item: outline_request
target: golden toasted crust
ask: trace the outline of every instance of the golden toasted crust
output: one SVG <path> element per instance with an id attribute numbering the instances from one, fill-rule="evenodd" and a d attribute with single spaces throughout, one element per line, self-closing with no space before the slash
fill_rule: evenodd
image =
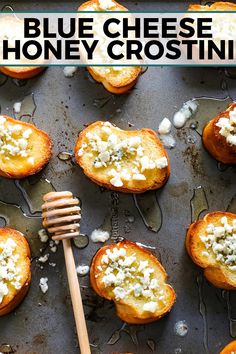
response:
<path id="1" fill-rule="evenodd" d="M 218 211 L 207 214 L 202 220 L 199 220 L 191 224 L 188 230 L 186 237 L 186 248 L 189 255 L 192 259 L 194 263 L 204 269 L 204 274 L 207 279 L 215 286 L 223 289 L 232 290 L 236 290 L 236 272 L 230 270 L 223 264 L 217 261 L 213 252 L 208 250 L 207 249 L 208 255 L 201 253 L 206 250 L 204 243 L 201 241 L 200 236 L 205 236 L 208 224 L 212 224 L 216 226 L 220 226 L 221 222 L 220 221 L 222 217 L 226 216 L 231 223 L 236 218 L 236 214 L 231 213 L 227 212 L 222 212 Z"/>
<path id="2" fill-rule="evenodd" d="M 228 354 L 235 353 L 236 351 L 236 340 L 233 341 L 226 345 L 220 353 L 221 354 Z"/>
<path id="3" fill-rule="evenodd" d="M 39 67 L 30 67 L 16 66 L 14 67 L 0 67 L 0 71 L 6 75 L 12 77 L 12 78 L 23 79 L 27 79 L 32 78 L 38 75 L 47 68 L 43 66 Z"/>
<path id="4" fill-rule="evenodd" d="M 112 71 L 109 73 L 104 73 L 102 68 L 96 67 L 86 67 L 91 75 L 97 82 L 102 83 L 106 90 L 114 94 L 122 94 L 126 93 L 135 85 L 138 78 L 142 71 L 140 66 L 135 66 L 131 67 L 124 67 L 120 72 L 116 72 Z M 84 3 L 79 7 L 78 11 L 84 11 L 92 6 L 96 6 L 99 11 L 99 4 L 98 0 L 92 0 Z M 121 5 L 115 1 L 113 1 L 115 5 L 111 10 L 122 11 L 127 11 L 127 8 Z"/>
<path id="5" fill-rule="evenodd" d="M 50 138 L 47 133 L 37 128 L 33 125 L 22 121 L 18 121 L 10 117 L 4 115 L 3 117 L 11 124 L 20 124 L 23 128 L 25 130 L 30 128 L 33 131 L 28 140 L 29 148 L 29 157 L 34 157 L 34 163 L 29 162 L 26 157 L 24 158 L 17 156 L 10 157 L 10 160 L 4 160 L 2 155 L 0 155 L 0 176 L 11 178 L 20 179 L 38 173 L 49 161 L 51 157 L 52 153 L 52 142 Z"/>
<path id="6" fill-rule="evenodd" d="M 225 137 L 220 134 L 220 128 L 216 125 L 221 117 L 229 118 L 229 111 L 236 109 L 236 103 L 234 103 L 225 111 L 221 113 L 215 118 L 208 123 L 204 128 L 202 137 L 204 146 L 213 157 L 217 160 L 223 163 L 228 164 L 236 164 L 236 146 L 230 145 L 227 142 Z"/>
<path id="7" fill-rule="evenodd" d="M 0 72 L 4 73 L 4 74 L 14 78 L 21 79 L 26 79 L 31 78 L 41 73 L 46 68 L 43 66 L 34 66 L 34 67 L 25 65 L 27 66 L 8 66 L 0 67 Z M 12 15 L 8 15 L 3 17 L 2 18 L 1 26 L 3 26 L 13 29 L 17 32 L 19 32 L 19 28 L 21 23 L 23 23 L 23 21 L 19 19 Z M 21 63 L 24 64 L 24 62 Z"/>
<path id="8" fill-rule="evenodd" d="M 114 302 L 116 308 L 117 316 L 127 323 L 138 324 L 150 323 L 159 319 L 168 313 L 171 309 L 176 299 L 176 295 L 173 288 L 168 284 L 166 282 L 167 275 L 164 269 L 157 259 L 149 252 L 136 244 L 126 240 L 121 242 L 100 248 L 93 258 L 90 270 L 90 281 L 94 290 L 98 295 Z M 155 276 L 161 284 L 161 289 L 164 290 L 165 294 L 166 303 L 154 313 L 143 311 L 141 306 L 147 302 L 144 298 L 140 301 L 136 300 L 132 297 L 127 297 L 118 301 L 114 297 L 111 287 L 105 288 L 102 281 L 104 273 L 97 269 L 102 264 L 101 259 L 108 249 L 112 251 L 113 248 L 126 248 L 126 255 L 132 255 L 135 253 L 137 259 L 143 261 L 148 260 L 150 267 L 154 268 Z"/>
<path id="9" fill-rule="evenodd" d="M 93 161 L 94 157 L 90 158 L 85 154 L 79 157 L 78 153 L 83 144 L 86 140 L 86 134 L 89 132 L 99 132 L 104 123 L 103 121 L 98 121 L 91 124 L 80 133 L 75 146 L 75 159 L 78 164 L 83 170 L 84 173 L 95 183 L 108 189 L 114 190 L 126 193 L 142 193 L 148 190 L 152 190 L 160 188 L 167 182 L 170 174 L 170 165 L 168 156 L 162 144 L 154 131 L 148 128 L 144 128 L 140 130 L 128 131 L 122 130 L 112 126 L 110 128 L 115 130 L 115 134 L 116 134 L 123 139 L 135 136 L 141 136 L 142 138 L 143 146 L 145 146 L 145 155 L 151 156 L 155 155 L 155 158 L 166 157 L 168 161 L 168 166 L 162 169 L 156 169 L 148 171 L 146 180 L 139 180 L 123 181 L 123 187 L 115 187 L 109 182 L 110 178 L 107 173 L 109 171 L 105 168 L 96 169 L 93 165 Z"/>
<path id="10" fill-rule="evenodd" d="M 23 234 L 16 230 L 6 227 L 4 228 L 0 228 L 0 243 L 6 242 L 8 238 L 12 238 L 17 245 L 17 253 L 20 257 L 17 263 L 21 268 L 21 272 L 20 273 L 21 277 L 20 281 L 21 285 L 20 289 L 16 289 L 12 286 L 8 287 L 10 293 L 4 296 L 3 300 L 0 304 L 0 316 L 6 315 L 13 310 L 20 304 L 27 293 L 30 285 L 31 276 L 30 265 L 30 249 L 28 243 Z"/>
<path id="11" fill-rule="evenodd" d="M 232 11 L 230 10 L 235 11 L 236 9 L 236 5 L 235 3 L 225 2 L 217 2 L 210 4 L 206 5 L 194 4 L 189 5 L 188 10 L 191 11 Z"/>

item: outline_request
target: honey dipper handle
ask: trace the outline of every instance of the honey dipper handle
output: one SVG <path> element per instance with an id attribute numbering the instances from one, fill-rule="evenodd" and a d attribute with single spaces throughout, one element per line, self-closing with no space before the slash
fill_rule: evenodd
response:
<path id="1" fill-rule="evenodd" d="M 61 242 L 63 242 L 64 253 L 68 279 L 72 303 L 76 325 L 77 333 L 79 341 L 80 350 L 81 354 L 89 354 L 91 353 L 88 336 L 83 307 L 78 278 L 76 271 L 75 263 L 70 239 L 65 239 Z"/>

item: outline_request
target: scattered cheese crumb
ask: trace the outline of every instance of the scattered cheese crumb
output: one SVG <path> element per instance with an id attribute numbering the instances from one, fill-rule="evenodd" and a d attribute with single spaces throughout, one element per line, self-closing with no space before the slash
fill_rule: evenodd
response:
<path id="1" fill-rule="evenodd" d="M 110 235 L 108 231 L 104 231 L 100 229 L 96 229 L 91 233 L 90 237 L 93 242 L 103 242 L 107 241 L 110 237 Z"/>
<path id="2" fill-rule="evenodd" d="M 83 276 L 89 273 L 89 269 L 90 269 L 88 265 L 80 264 L 82 265 L 78 265 L 76 269 L 78 275 Z"/>
<path id="3" fill-rule="evenodd" d="M 15 113 L 20 113 L 21 109 L 22 102 L 16 102 L 15 104 L 14 102 L 13 109 Z"/>
<path id="4" fill-rule="evenodd" d="M 188 332 L 188 327 L 185 321 L 180 321 L 176 322 L 174 330 L 175 330 L 175 334 L 182 337 L 186 336 Z"/>
<path id="5" fill-rule="evenodd" d="M 175 147 L 176 146 L 176 142 L 174 138 L 171 134 L 165 134 L 167 135 L 162 134 L 164 135 L 160 135 L 160 138 L 163 144 L 166 148 L 171 149 Z"/>
<path id="6" fill-rule="evenodd" d="M 77 71 L 77 67 L 75 66 L 66 66 L 65 68 L 64 66 L 63 72 L 65 76 L 66 77 L 70 78 L 74 76 L 75 72 Z"/>
<path id="7" fill-rule="evenodd" d="M 189 118 L 197 111 L 198 105 L 197 101 L 193 99 L 194 100 L 190 100 L 184 103 L 180 110 L 174 114 L 173 121 L 173 123 L 176 128 L 183 128 Z"/>
<path id="8" fill-rule="evenodd" d="M 49 258 L 49 254 L 45 254 L 44 256 L 39 257 L 38 261 L 41 263 L 46 263 L 47 262 Z"/>
<path id="9" fill-rule="evenodd" d="M 48 237 L 49 238 L 45 229 L 42 229 L 38 231 L 38 235 L 40 239 L 40 240 L 42 243 L 46 243 L 48 241 Z"/>
<path id="10" fill-rule="evenodd" d="M 158 133 L 162 135 L 163 134 L 169 134 L 171 130 L 171 125 L 172 125 L 169 119 L 168 118 L 164 118 L 159 125 L 158 129 Z"/>
<path id="11" fill-rule="evenodd" d="M 43 276 L 40 280 L 39 284 L 41 291 L 45 294 L 48 290 L 48 278 L 46 277 L 43 278 Z"/>

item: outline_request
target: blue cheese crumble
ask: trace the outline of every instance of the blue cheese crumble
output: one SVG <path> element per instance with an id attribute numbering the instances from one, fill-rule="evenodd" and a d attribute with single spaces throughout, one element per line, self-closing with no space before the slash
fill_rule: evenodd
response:
<path id="1" fill-rule="evenodd" d="M 21 124 L 13 124 L 7 121 L 7 120 L 4 116 L 0 116 L 0 155 L 4 156 L 8 161 L 12 157 L 16 156 L 25 158 L 29 156 L 28 146 L 29 144 L 29 138 L 32 133 L 32 129 L 24 129 Z M 28 161 L 32 163 L 31 159 Z"/>
<path id="2" fill-rule="evenodd" d="M 18 264 L 19 256 L 16 252 L 17 245 L 13 239 L 9 238 L 4 242 L 0 243 L 0 303 L 2 303 L 4 296 L 8 295 L 9 291 L 9 287 L 14 287 L 18 291 L 21 287 L 21 283 L 20 281 L 22 277 L 20 274 L 21 273 L 21 269 Z"/>
<path id="3" fill-rule="evenodd" d="M 225 137 L 228 144 L 236 146 L 236 108 L 233 109 L 235 110 L 229 111 L 229 117 L 221 117 L 216 124 L 216 126 L 220 128 L 219 134 Z"/>
<path id="4" fill-rule="evenodd" d="M 100 266 L 98 266 L 98 270 L 103 273 L 102 282 L 105 287 L 111 287 L 116 301 L 122 300 L 128 297 L 133 297 L 137 300 L 144 301 L 143 310 L 154 313 L 160 305 L 160 301 L 163 305 L 166 303 L 164 290 L 161 287 L 156 277 L 154 269 L 149 264 L 149 260 L 139 260 L 134 253 L 128 256 L 125 247 L 120 248 L 114 247 L 111 251 L 109 248 L 102 257 Z"/>
<path id="5" fill-rule="evenodd" d="M 201 240 L 204 244 L 206 250 L 202 251 L 202 256 L 209 256 L 210 252 L 214 252 L 213 253 L 217 261 L 224 265 L 228 267 L 228 269 L 232 271 L 236 271 L 236 218 L 230 224 L 226 216 L 221 218 L 220 222 L 221 224 L 220 226 L 216 226 L 212 224 L 208 224 L 206 231 L 206 235 L 199 236 Z"/>

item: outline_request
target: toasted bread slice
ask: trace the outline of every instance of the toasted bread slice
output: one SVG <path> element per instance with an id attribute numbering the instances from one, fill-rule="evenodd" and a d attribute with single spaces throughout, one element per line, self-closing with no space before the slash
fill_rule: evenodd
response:
<path id="1" fill-rule="evenodd" d="M 154 131 L 146 128 L 134 131 L 128 131 L 122 130 L 108 122 L 97 121 L 86 128 L 80 133 L 75 148 L 75 159 L 88 177 L 97 184 L 106 188 L 127 193 L 141 193 L 149 190 L 161 188 L 166 182 L 170 173 L 170 168 L 168 156 L 162 144 Z"/>
<path id="2" fill-rule="evenodd" d="M 21 179 L 39 172 L 50 160 L 52 153 L 52 143 L 47 133 L 37 128 L 33 125 L 25 122 L 15 120 L 7 116 L 0 115 L 0 175 L 4 177 Z"/>
<path id="3" fill-rule="evenodd" d="M 5 67 L 0 67 L 0 71 L 4 74 L 13 78 L 22 79 L 27 79 L 32 78 L 38 75 L 47 68 L 43 66 L 39 67 L 15 66 L 7 66 Z"/>
<path id="4" fill-rule="evenodd" d="M 7 38 L 14 40 L 16 34 L 20 35 L 18 34 L 22 33 L 22 38 L 23 36 L 23 32 L 24 24 L 23 20 L 20 19 L 15 16 L 11 15 L 6 15 L 8 16 L 2 16 L 0 20 L 0 39 Z M 37 75 L 42 72 L 45 68 L 44 66 L 29 66 L 25 65 L 27 66 L 5 66 L 0 67 L 0 71 L 5 74 L 11 77 L 19 79 L 26 79 L 31 78 Z M 23 64 L 27 63 L 26 60 L 23 60 L 22 63 Z"/>
<path id="5" fill-rule="evenodd" d="M 235 113 L 229 113 L 236 111 L 236 103 L 233 103 L 228 109 L 221 113 L 215 118 L 210 121 L 204 128 L 202 137 L 204 146 L 213 157 L 217 160 L 223 163 L 228 164 L 236 164 L 236 118 L 232 118 L 235 120 L 234 126 L 232 123 L 233 130 L 231 132 L 227 129 L 221 128 L 222 124 L 222 118 L 226 120 L 227 126 L 231 120 L 230 115 Z M 232 143 L 228 140 L 227 136 L 232 136 L 235 141 Z M 220 132 L 222 131 L 224 135 Z"/>
<path id="6" fill-rule="evenodd" d="M 232 341 L 227 345 L 226 345 L 220 353 L 221 354 L 236 354 L 236 340 L 233 341 Z"/>
<path id="7" fill-rule="evenodd" d="M 110 66 L 108 67 L 89 67 L 87 68 L 92 77 L 98 82 L 102 83 L 105 88 L 110 92 L 116 94 L 122 94 L 128 92 L 135 84 L 138 78 L 141 73 L 141 67 L 139 66 L 122 67 L 118 68 Z M 125 7 L 113 0 L 108 0 L 106 5 L 104 0 L 101 1 L 97 0 L 91 0 L 84 3 L 79 7 L 78 11 L 102 11 L 106 10 L 111 11 L 129 11 Z"/>
<path id="8" fill-rule="evenodd" d="M 190 4 L 188 8 L 189 11 L 232 11 L 230 10 L 235 11 L 236 9 L 236 5 L 235 3 L 227 2 L 216 2 L 214 3 L 205 5 L 195 4 Z"/>
<path id="9" fill-rule="evenodd" d="M 236 232 L 236 214 L 225 212 L 213 212 L 208 214 L 202 219 L 191 224 L 188 230 L 186 238 L 186 247 L 188 252 L 194 263 L 204 269 L 204 275 L 214 286 L 229 290 L 236 290 L 236 240 L 235 236 Z"/>
<path id="10" fill-rule="evenodd" d="M 98 251 L 93 258 L 90 270 L 90 278 L 91 284 L 96 293 L 102 297 L 114 301 L 116 307 L 117 315 L 124 321 L 128 323 L 139 324 L 152 322 L 158 320 L 170 311 L 176 299 L 176 295 L 172 287 L 166 283 L 167 274 L 162 266 L 159 262 L 151 253 L 134 243 L 129 241 L 123 241 L 118 243 L 102 247 Z"/>
<path id="11" fill-rule="evenodd" d="M 27 241 L 22 233 L 10 228 L 6 227 L 4 228 L 0 228 L 0 316 L 6 315 L 17 307 L 21 302 L 27 293 L 29 288 L 31 278 L 30 263 L 30 249 Z"/>

